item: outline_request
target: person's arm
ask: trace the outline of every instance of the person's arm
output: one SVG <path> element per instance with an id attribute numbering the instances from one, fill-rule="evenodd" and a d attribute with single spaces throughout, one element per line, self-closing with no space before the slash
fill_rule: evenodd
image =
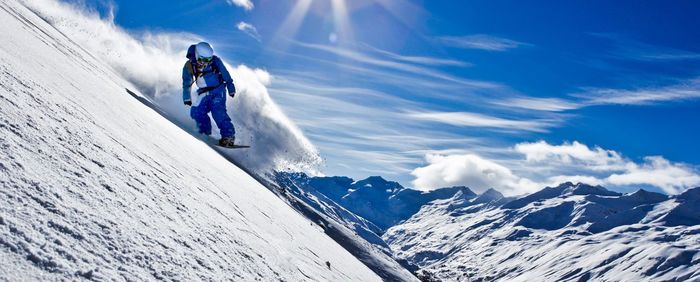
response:
<path id="1" fill-rule="evenodd" d="M 189 69 L 190 68 L 189 64 L 191 63 L 188 60 L 183 67 L 182 74 L 182 80 L 183 94 L 182 92 L 183 102 L 187 105 L 191 105 L 191 87 L 193 83 L 193 77 Z"/>
<path id="2" fill-rule="evenodd" d="M 223 78 L 224 82 L 226 85 L 229 95 L 233 97 L 236 93 L 236 89 L 232 78 L 230 74 L 225 66 L 219 57 L 215 57 L 214 62 L 219 70 Z"/>

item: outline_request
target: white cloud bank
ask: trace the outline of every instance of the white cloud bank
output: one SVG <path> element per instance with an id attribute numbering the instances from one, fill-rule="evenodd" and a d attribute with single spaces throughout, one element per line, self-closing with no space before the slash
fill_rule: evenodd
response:
<path id="1" fill-rule="evenodd" d="M 155 99 L 157 103 L 181 122 L 189 124 L 194 128 L 194 123 L 188 115 L 189 109 L 182 104 L 181 91 L 181 73 L 186 51 L 189 45 L 200 41 L 200 37 L 191 34 L 179 33 L 154 33 L 146 32 L 140 35 L 131 34 L 114 24 L 111 17 L 106 19 L 100 18 L 99 14 L 83 7 L 52 0 L 26 0 L 22 3 L 72 40 L 110 66 L 122 77 L 136 86 L 139 91 Z M 267 88 L 271 81 L 271 77 L 266 71 L 241 65 L 235 68 L 227 65 L 234 78 L 238 93 L 235 99 L 228 99 L 227 106 L 236 126 L 238 141 L 253 145 L 250 149 L 231 152 L 246 168 L 262 173 L 271 169 L 280 170 L 289 169 L 314 173 L 321 160 L 316 149 L 301 132 L 284 114 L 270 97 Z"/>
<path id="2" fill-rule="evenodd" d="M 649 185 L 658 187 L 667 193 L 672 194 L 678 194 L 689 188 L 700 185 L 700 175 L 691 167 L 687 165 L 678 163 L 673 163 L 659 156 L 645 157 L 643 164 L 628 163 L 629 168 L 621 173 L 612 174 L 603 181 L 615 185 Z"/>
<path id="3" fill-rule="evenodd" d="M 556 145 L 551 145 L 543 141 L 531 143 L 520 143 L 515 146 L 515 150 L 519 153 L 525 156 L 526 161 L 533 163 L 550 163 L 560 165 L 573 165 L 597 171 L 612 171 L 625 169 L 626 163 L 620 154 L 611 150 L 606 150 L 599 147 L 590 148 L 586 145 L 576 141 L 570 144 Z"/>
<path id="4" fill-rule="evenodd" d="M 456 155 L 438 155 L 428 154 L 425 159 L 429 163 L 427 166 L 415 169 L 410 173 L 417 178 L 412 182 L 416 188 L 426 190 L 443 187 L 464 185 L 479 193 L 483 192 L 490 188 L 495 188 L 507 195 L 514 195 L 529 192 L 533 192 L 540 188 L 537 184 L 525 178 L 518 177 L 508 168 L 474 154 Z"/>
<path id="5" fill-rule="evenodd" d="M 591 148 L 578 142 L 566 143 L 559 145 L 551 145 L 543 141 L 517 144 L 514 149 L 525 156 L 527 162 L 533 165 L 550 167 L 554 170 L 579 172 L 579 175 L 571 176 L 555 176 L 550 178 L 550 182 L 571 179 L 593 184 L 618 186 L 645 185 L 657 187 L 669 194 L 677 194 L 689 188 L 700 186 L 700 174 L 691 166 L 681 163 L 674 163 L 660 156 L 650 156 L 643 158 L 642 162 L 638 163 L 623 157 L 620 153 L 598 147 Z M 580 175 L 586 172 L 590 175 Z"/>
<path id="6" fill-rule="evenodd" d="M 700 175 L 696 169 L 687 164 L 671 162 L 660 156 L 645 157 L 642 162 L 635 162 L 624 157 L 618 152 L 597 147 L 590 147 L 579 142 L 567 143 L 560 145 L 552 145 L 543 141 L 531 143 L 521 143 L 514 146 L 514 151 L 525 158 L 515 160 L 519 166 L 526 168 L 519 174 L 527 174 L 522 177 L 513 172 L 510 168 L 474 154 L 434 155 L 430 154 L 426 156 L 427 166 L 417 168 L 411 173 L 416 177 L 413 183 L 416 188 L 427 190 L 446 186 L 465 185 L 479 192 L 494 187 L 507 195 L 514 195 L 532 192 L 538 189 L 568 181 L 615 187 L 628 187 L 636 185 L 653 186 L 669 194 L 677 194 L 700 185 Z M 543 170 L 547 172 L 543 179 L 533 180 Z"/>

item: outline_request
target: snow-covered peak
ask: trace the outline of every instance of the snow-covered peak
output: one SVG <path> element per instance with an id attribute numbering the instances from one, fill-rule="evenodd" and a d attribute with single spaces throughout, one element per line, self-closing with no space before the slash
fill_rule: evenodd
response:
<path id="1" fill-rule="evenodd" d="M 503 207 L 505 208 L 512 209 L 516 209 L 521 208 L 531 203 L 543 200 L 557 197 L 562 195 L 565 190 L 574 186 L 570 183 L 566 183 L 556 187 L 546 187 L 541 190 L 510 202 Z"/>
<path id="2" fill-rule="evenodd" d="M 676 198 L 688 201 L 700 201 L 700 187 L 696 187 L 688 190 L 677 196 Z"/>
<path id="3" fill-rule="evenodd" d="M 393 194 L 403 189 L 404 189 L 399 183 L 385 180 L 382 176 L 371 176 L 365 179 L 357 181 L 351 184 L 350 189 L 354 189 L 356 191 L 371 189 L 372 193 L 376 193 Z"/>
<path id="4" fill-rule="evenodd" d="M 575 185 L 569 186 L 564 193 L 569 193 L 573 195 L 590 195 L 611 196 L 618 196 L 622 194 L 620 193 L 611 191 L 601 186 L 595 186 L 582 183 L 578 183 Z"/>
<path id="5" fill-rule="evenodd" d="M 687 226 L 700 225 L 700 187 L 688 190 L 677 196 L 673 200 L 676 206 L 671 209 L 666 216 L 664 216 L 661 220 L 666 226 Z"/>
<path id="6" fill-rule="evenodd" d="M 610 191 L 601 186 L 594 186 L 581 183 L 574 184 L 570 182 L 566 182 L 554 187 L 547 187 L 537 192 L 525 196 L 508 203 L 503 208 L 515 209 L 520 208 L 532 203 L 554 198 L 559 197 L 564 197 L 568 195 L 589 195 L 612 196 L 620 196 L 620 193 Z"/>
<path id="7" fill-rule="evenodd" d="M 652 192 L 642 189 L 640 189 L 635 192 L 621 197 L 623 199 L 625 199 L 639 203 L 656 203 L 661 202 L 667 200 L 669 196 L 660 193 Z"/>
<path id="8" fill-rule="evenodd" d="M 496 202 L 502 200 L 504 197 L 504 195 L 496 190 L 492 188 L 490 188 L 481 194 L 473 200 L 473 203 L 477 204 L 484 203 Z"/>
<path id="9" fill-rule="evenodd" d="M 465 191 L 463 190 L 458 190 L 451 199 L 452 200 L 459 200 L 470 199 L 474 197 L 474 195 L 473 194 L 465 193 Z M 470 189 L 469 191 L 471 191 Z"/>
<path id="10" fill-rule="evenodd" d="M 445 187 L 423 192 L 423 194 L 428 195 L 433 198 L 448 198 L 469 199 L 473 198 L 477 196 L 471 189 L 465 186 L 454 186 L 450 187 Z"/>

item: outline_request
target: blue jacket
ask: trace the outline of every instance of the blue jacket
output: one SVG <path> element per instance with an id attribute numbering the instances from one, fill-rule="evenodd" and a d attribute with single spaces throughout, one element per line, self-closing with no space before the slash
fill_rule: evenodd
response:
<path id="1" fill-rule="evenodd" d="M 193 67 L 190 60 L 187 61 L 183 67 L 182 73 L 183 89 L 183 102 L 191 101 L 191 92 L 192 84 L 197 83 L 198 88 L 202 89 L 206 87 L 209 88 L 213 87 L 218 88 L 219 86 L 226 85 L 229 95 L 236 92 L 235 86 L 232 78 L 230 74 L 219 57 L 214 56 L 212 62 L 203 69 L 199 78 L 195 80 Z"/>

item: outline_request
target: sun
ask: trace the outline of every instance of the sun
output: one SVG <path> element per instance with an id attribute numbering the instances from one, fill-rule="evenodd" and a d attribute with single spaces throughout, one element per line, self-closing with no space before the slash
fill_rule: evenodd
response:
<path id="1" fill-rule="evenodd" d="M 286 39 L 295 39 L 304 20 L 310 12 L 322 15 L 331 15 L 334 23 L 334 30 L 328 36 L 330 43 L 342 45 L 345 43 L 353 42 L 354 36 L 351 23 L 351 14 L 355 11 L 375 4 L 380 6 L 382 10 L 393 16 L 406 24 L 408 20 L 406 19 L 405 15 L 410 15 L 418 8 L 406 0 L 301 0 L 296 0 L 292 8 L 276 33 L 273 42 L 279 46 L 284 47 Z"/>

